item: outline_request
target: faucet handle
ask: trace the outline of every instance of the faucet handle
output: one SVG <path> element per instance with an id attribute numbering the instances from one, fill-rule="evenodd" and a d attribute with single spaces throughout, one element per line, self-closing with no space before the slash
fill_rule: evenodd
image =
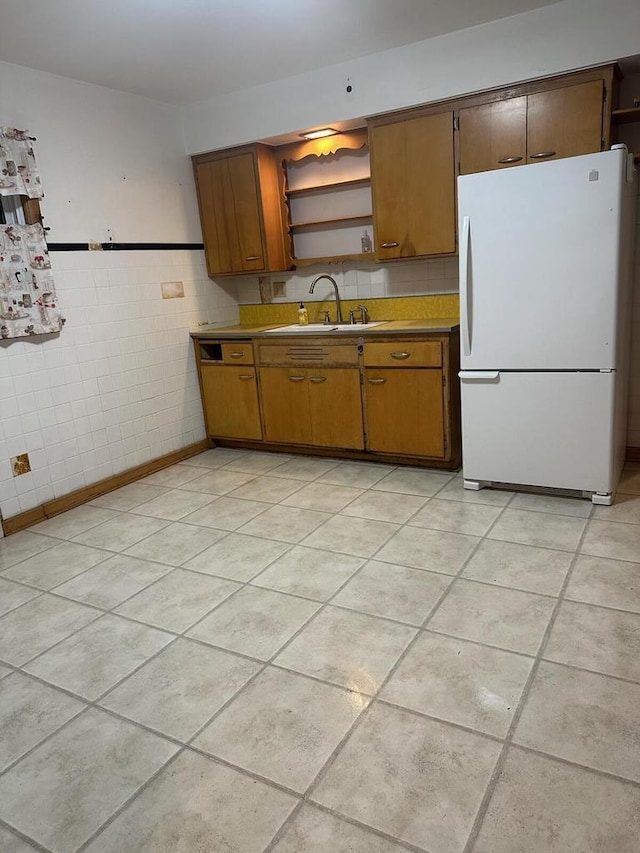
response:
<path id="1" fill-rule="evenodd" d="M 358 305 L 356 309 L 361 311 L 362 324 L 367 324 L 368 322 L 368 310 L 366 306 L 362 305 Z"/>
<path id="2" fill-rule="evenodd" d="M 355 318 L 355 311 L 350 309 L 349 314 L 349 323 L 350 325 L 354 325 L 356 323 Z"/>
<path id="3" fill-rule="evenodd" d="M 331 322 L 330 317 L 330 313 L 328 310 L 324 310 L 323 313 L 324 317 L 323 318 L 323 323 L 326 325 L 330 325 Z"/>

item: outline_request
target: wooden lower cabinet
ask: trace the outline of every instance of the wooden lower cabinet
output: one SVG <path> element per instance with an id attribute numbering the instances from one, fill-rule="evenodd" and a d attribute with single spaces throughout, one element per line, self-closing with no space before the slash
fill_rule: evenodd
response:
<path id="1" fill-rule="evenodd" d="M 261 367 L 260 377 L 265 433 L 265 440 L 273 442 L 302 444 L 349 449 L 364 449 L 364 441 L 359 372 L 358 368 L 327 368 Z"/>
<path id="2" fill-rule="evenodd" d="M 308 393 L 305 369 L 293 367 L 261 367 L 260 372 L 260 379 L 265 435 L 265 440 L 269 442 L 308 444 L 311 438 Z"/>
<path id="3" fill-rule="evenodd" d="M 254 367 L 236 367 L 204 364 L 201 368 L 202 387 L 206 422 L 209 435 L 216 437 L 253 439 L 262 439 L 262 431 L 260 419 L 256 374 Z"/>
<path id="4" fill-rule="evenodd" d="M 365 372 L 365 389 L 367 420 L 368 449 L 372 451 L 433 457 L 445 457 L 443 394 L 443 375 L 440 369 L 391 368 L 387 369 L 367 368 Z"/>
<path id="5" fill-rule="evenodd" d="M 360 371 L 356 368 L 333 368 L 329 369 L 307 369 L 312 443 L 319 446 L 364 449 L 364 436 L 360 381 Z"/>

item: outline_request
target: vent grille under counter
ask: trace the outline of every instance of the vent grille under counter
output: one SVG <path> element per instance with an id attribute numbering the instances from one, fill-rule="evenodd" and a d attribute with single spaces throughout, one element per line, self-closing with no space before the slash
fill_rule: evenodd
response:
<path id="1" fill-rule="evenodd" d="M 296 364 L 315 364 L 358 365 L 358 351 L 356 344 L 291 344 L 285 345 L 259 344 L 259 359 L 261 364 L 283 365 Z"/>

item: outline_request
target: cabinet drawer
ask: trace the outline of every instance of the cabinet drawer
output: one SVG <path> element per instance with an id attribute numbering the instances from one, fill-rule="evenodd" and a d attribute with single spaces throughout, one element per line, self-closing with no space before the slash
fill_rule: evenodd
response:
<path id="1" fill-rule="evenodd" d="M 274 345 L 264 344 L 259 347 L 259 359 L 261 364 L 270 365 L 306 364 L 317 365 L 358 365 L 357 347 L 353 344 L 342 345 L 320 344 L 310 343 Z"/>
<path id="2" fill-rule="evenodd" d="M 440 367 L 442 363 L 442 345 L 440 341 L 397 341 L 399 342 L 375 343 L 365 343 L 364 348 L 364 365 L 369 366 L 375 366 L 400 367 L 405 366 Z"/>
<path id="3" fill-rule="evenodd" d="M 250 341 L 241 341 L 243 342 L 225 343 L 222 344 L 222 357 L 224 362 L 228 364 L 253 364 L 254 360 L 253 353 L 253 348 Z"/>

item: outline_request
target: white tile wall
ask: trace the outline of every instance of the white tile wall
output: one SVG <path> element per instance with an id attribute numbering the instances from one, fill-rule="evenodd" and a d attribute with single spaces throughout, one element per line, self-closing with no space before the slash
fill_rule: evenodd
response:
<path id="1" fill-rule="evenodd" d="M 88 252 L 51 253 L 57 291 L 67 323 L 59 337 L 0 343 L 0 510 L 4 518 L 204 438 L 204 429 L 193 352 L 188 332 L 200 322 L 234 323 L 238 316 L 235 284 L 208 280 L 202 251 L 171 250 L 165 251 Z M 8 459 L 20 453 L 29 452 L 32 472 L 13 479 Z M 185 298 L 162 300 L 160 291 L 161 281 L 184 281 Z"/>
<path id="2" fill-rule="evenodd" d="M 272 282 L 285 281 L 285 297 L 273 299 L 275 303 L 282 302 L 303 301 L 309 303 L 333 300 L 333 289 L 328 281 L 319 282 L 312 295 L 308 294 L 310 285 L 317 274 L 328 273 L 334 277 L 344 299 L 358 299 L 452 293 L 458 292 L 458 258 L 447 258 L 391 263 L 384 266 L 364 264 L 346 269 L 344 265 L 315 266 L 304 268 L 294 274 L 285 273 L 270 276 Z M 257 277 L 236 278 L 237 293 L 240 304 L 260 303 L 260 295 Z M 313 305 L 308 305 L 311 322 L 317 318 Z"/>

